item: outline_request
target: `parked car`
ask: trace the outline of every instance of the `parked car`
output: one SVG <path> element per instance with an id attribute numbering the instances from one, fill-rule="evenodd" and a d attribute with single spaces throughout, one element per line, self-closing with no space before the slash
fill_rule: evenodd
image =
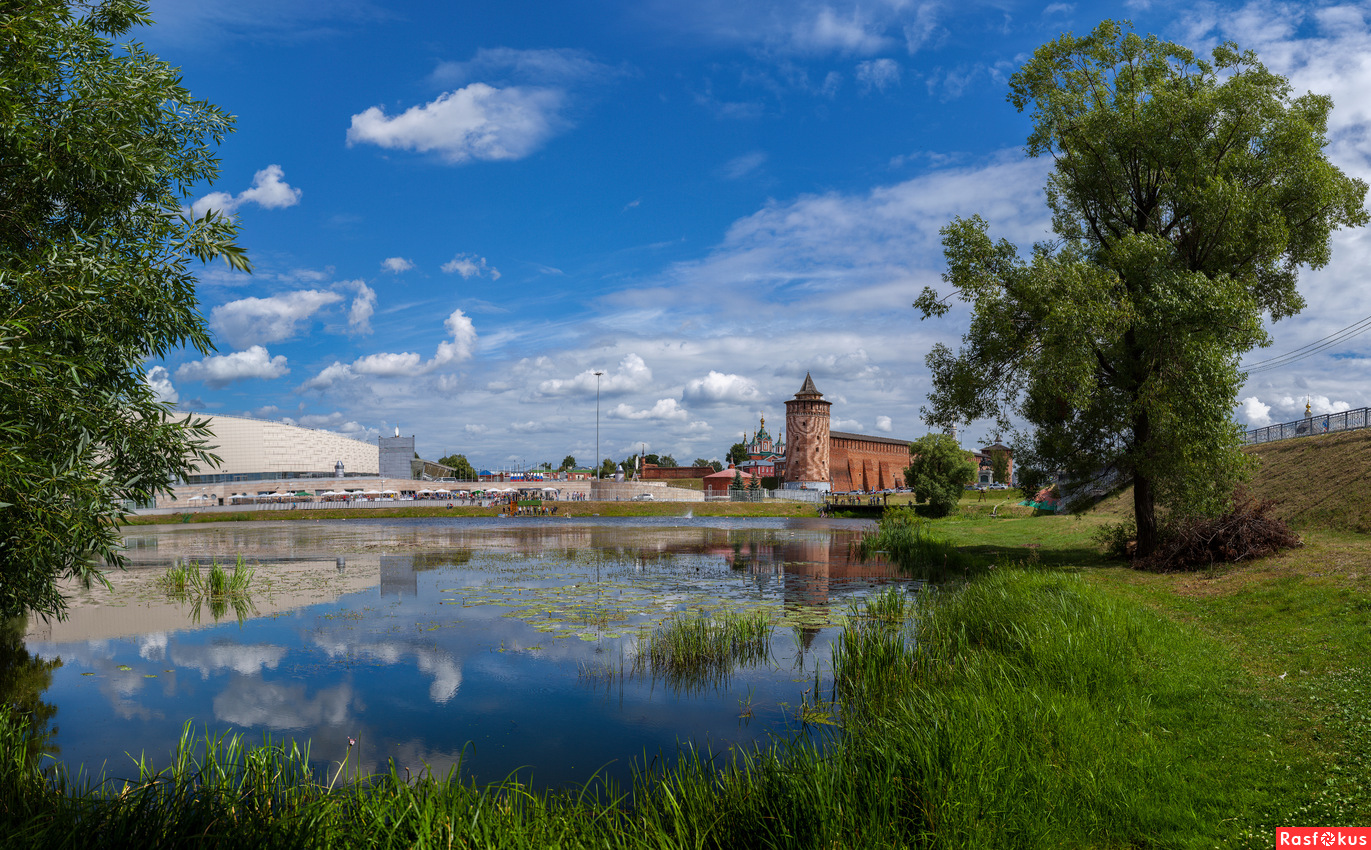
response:
<path id="1" fill-rule="evenodd" d="M 649 493 L 643 493 L 632 497 L 632 500 L 637 501 L 654 501 L 654 496 Z"/>

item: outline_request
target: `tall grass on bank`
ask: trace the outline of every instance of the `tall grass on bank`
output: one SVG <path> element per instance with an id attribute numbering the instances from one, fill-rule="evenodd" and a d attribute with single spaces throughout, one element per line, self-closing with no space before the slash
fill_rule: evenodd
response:
<path id="1" fill-rule="evenodd" d="M 835 655 L 836 689 L 854 696 L 840 735 L 824 747 L 805 740 L 722 757 L 687 746 L 672 760 L 638 772 L 625 790 L 599 784 L 568 791 L 534 791 L 514 777 L 489 787 L 391 769 L 345 790 L 310 772 L 308 754 L 296 747 L 247 748 L 236 738 L 184 739 L 172 768 L 159 774 L 141 763 L 128 783 L 73 782 L 60 770 L 44 776 L 28 757 L 26 732 L 0 709 L 0 835 L 15 848 L 196 847 L 794 847 L 1211 847 L 1260 817 L 1270 763 L 1252 702 L 1237 684 L 1221 649 L 1136 604 L 1120 602 L 1073 576 L 999 567 L 956 590 L 871 600 L 843 629 L 843 652 Z"/>
<path id="2" fill-rule="evenodd" d="M 950 572 L 964 570 L 969 562 L 956 546 L 940 537 L 933 531 L 931 523 L 919 517 L 909 508 L 893 508 L 886 511 L 875 530 L 864 533 L 853 545 L 854 553 L 864 561 L 879 552 L 909 572 L 931 577 Z"/>
<path id="3" fill-rule="evenodd" d="M 917 602 L 902 591 L 892 588 L 864 602 L 854 600 L 849 606 L 844 628 L 831 648 L 834 701 L 849 709 L 848 717 L 855 720 L 862 710 L 878 710 L 894 697 L 904 692 L 917 674 Z"/>
<path id="4" fill-rule="evenodd" d="M 774 625 L 765 611 L 739 612 L 721 611 L 711 615 L 701 610 L 691 614 L 678 613 L 663 622 L 654 630 L 641 636 L 634 670 L 663 678 L 669 687 L 689 693 L 716 686 L 727 679 L 736 666 L 760 663 L 770 657 Z"/>

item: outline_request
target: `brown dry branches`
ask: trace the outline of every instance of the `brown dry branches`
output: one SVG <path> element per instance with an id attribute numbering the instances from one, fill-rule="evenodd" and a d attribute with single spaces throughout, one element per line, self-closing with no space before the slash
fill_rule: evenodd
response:
<path id="1" fill-rule="evenodd" d="M 1232 509 L 1218 518 L 1188 519 L 1172 524 L 1152 556 L 1134 561 L 1135 568 L 1161 572 L 1201 569 L 1215 564 L 1241 561 L 1256 558 L 1301 545 L 1300 537 L 1281 519 L 1269 515 L 1276 503 L 1270 499 L 1258 499 L 1241 490 L 1235 494 Z"/>

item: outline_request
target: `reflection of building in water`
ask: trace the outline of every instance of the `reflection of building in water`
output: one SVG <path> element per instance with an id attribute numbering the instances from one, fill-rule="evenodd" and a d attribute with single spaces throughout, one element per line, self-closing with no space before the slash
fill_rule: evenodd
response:
<path id="1" fill-rule="evenodd" d="M 407 594 L 412 597 L 418 596 L 417 579 L 419 573 L 443 567 L 464 565 L 470 561 L 471 555 L 470 551 L 440 551 L 392 555 L 380 554 L 380 573 L 379 590 L 381 596 L 394 595 L 401 597 Z"/>
<path id="2" fill-rule="evenodd" d="M 721 553 L 734 569 L 746 569 L 762 588 L 777 579 L 784 582 L 782 596 L 787 606 L 818 606 L 828 604 L 835 584 L 854 581 L 907 580 L 907 576 L 896 566 L 877 557 L 863 563 L 851 554 L 852 535 L 825 533 L 781 539 L 744 534 L 732 541 L 727 551 Z"/>
<path id="3" fill-rule="evenodd" d="M 110 572 L 111 590 L 95 584 L 88 589 L 68 580 L 59 585 L 69 604 L 67 619 L 43 621 L 34 614 L 27 623 L 25 640 L 58 643 L 105 640 L 215 626 L 217 620 L 205 610 L 198 621 L 193 617 L 194 604 L 167 594 L 157 583 L 168 563 L 139 563 L 138 555 L 156 555 L 157 549 L 150 548 L 130 553 L 133 564 L 129 570 Z M 380 579 L 376 555 L 353 555 L 348 557 L 345 571 L 338 568 L 340 557 L 299 558 L 249 563 L 256 573 L 247 593 L 252 605 L 249 619 L 277 614 L 319 603 L 329 603 L 346 594 L 375 587 Z M 208 570 L 209 560 L 202 560 L 200 565 Z M 225 617 L 232 622 L 232 610 Z"/>
<path id="4" fill-rule="evenodd" d="M 394 595 L 402 597 L 406 594 L 412 597 L 417 596 L 417 574 L 414 569 L 413 555 L 384 555 L 380 556 L 380 596 Z"/>

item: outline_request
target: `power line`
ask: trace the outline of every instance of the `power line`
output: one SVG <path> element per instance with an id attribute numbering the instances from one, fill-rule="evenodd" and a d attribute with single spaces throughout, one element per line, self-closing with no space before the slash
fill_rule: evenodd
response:
<path id="1" fill-rule="evenodd" d="M 1268 371 L 1284 367 L 1319 353 L 1371 330 L 1371 315 L 1352 324 L 1321 339 L 1305 345 L 1284 354 L 1238 367 L 1250 374 Z"/>

